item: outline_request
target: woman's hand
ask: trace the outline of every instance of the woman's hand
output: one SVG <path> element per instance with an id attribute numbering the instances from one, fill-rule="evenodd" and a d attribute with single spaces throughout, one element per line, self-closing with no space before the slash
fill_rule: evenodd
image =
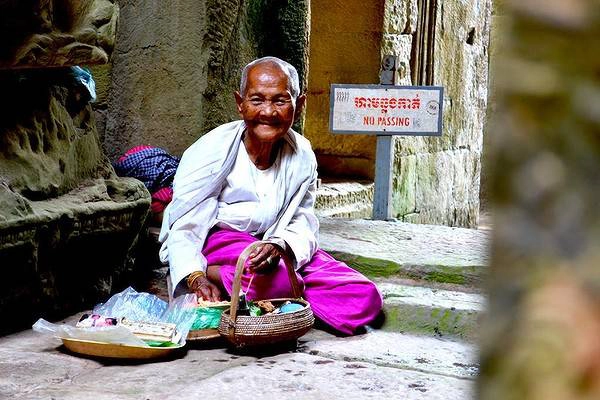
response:
<path id="1" fill-rule="evenodd" d="M 203 276 L 195 279 L 191 286 L 189 290 L 197 295 L 198 298 L 207 301 L 215 302 L 220 301 L 220 291 L 216 285 L 211 282 L 208 278 Z"/>
<path id="2" fill-rule="evenodd" d="M 247 265 L 250 271 L 254 273 L 260 273 L 265 274 L 273 271 L 277 266 L 283 253 L 283 249 L 279 246 L 272 243 L 266 243 L 258 247 L 249 255 Z"/>

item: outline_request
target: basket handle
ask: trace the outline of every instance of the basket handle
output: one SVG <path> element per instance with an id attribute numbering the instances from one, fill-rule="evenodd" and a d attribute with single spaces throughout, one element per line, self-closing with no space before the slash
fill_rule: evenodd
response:
<path id="1" fill-rule="evenodd" d="M 246 261 L 250 253 L 260 246 L 271 242 L 260 241 L 256 241 L 247 246 L 242 252 L 238 258 L 235 273 L 231 295 L 230 318 L 232 323 L 229 327 L 229 334 L 232 338 L 234 334 L 239 301 L 239 293 L 241 286 L 241 279 Z M 292 289 L 293 298 L 301 297 L 301 291 L 293 265 L 293 264 L 285 252 L 282 257 L 285 264 Z"/>

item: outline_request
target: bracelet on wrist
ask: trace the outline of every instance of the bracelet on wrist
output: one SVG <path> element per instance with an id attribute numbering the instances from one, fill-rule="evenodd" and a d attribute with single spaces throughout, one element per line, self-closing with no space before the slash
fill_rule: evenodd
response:
<path id="1" fill-rule="evenodd" d="M 191 273 L 190 273 L 186 279 L 186 282 L 189 289 L 192 289 L 194 283 L 197 279 L 202 277 L 206 277 L 206 274 L 202 271 L 195 271 Z"/>

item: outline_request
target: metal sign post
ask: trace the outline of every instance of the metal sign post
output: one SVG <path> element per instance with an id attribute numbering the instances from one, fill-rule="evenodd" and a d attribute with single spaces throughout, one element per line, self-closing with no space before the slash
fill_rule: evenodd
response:
<path id="1" fill-rule="evenodd" d="M 330 130 L 334 133 L 349 134 L 377 134 L 374 202 L 373 207 L 373 219 L 382 220 L 392 219 L 392 173 L 394 157 L 393 135 L 430 136 L 442 136 L 442 118 L 443 88 L 438 86 L 394 86 L 396 70 L 396 56 L 387 56 L 383 59 L 380 85 L 351 85 L 335 84 L 331 85 L 331 93 Z"/>
<path id="2" fill-rule="evenodd" d="M 373 209 L 372 218 L 375 220 L 390 220 L 392 217 L 392 173 L 394 157 L 393 138 L 391 135 L 377 135 L 374 192 Z M 382 67 L 382 71 L 380 77 L 380 85 L 395 85 L 396 61 L 396 56 L 387 56 L 383 58 Z"/>

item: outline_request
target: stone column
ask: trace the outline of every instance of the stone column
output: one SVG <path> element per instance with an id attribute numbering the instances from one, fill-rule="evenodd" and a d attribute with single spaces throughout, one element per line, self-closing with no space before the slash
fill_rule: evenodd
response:
<path id="1" fill-rule="evenodd" d="M 422 137 L 398 136 L 395 141 L 395 158 L 393 176 L 393 199 L 394 215 L 400 220 L 413 223 L 440 224 L 454 226 L 477 227 L 479 212 L 479 198 L 480 164 L 486 117 L 488 74 L 488 53 L 491 12 L 491 0 L 443 1 L 386 0 L 382 54 L 397 54 L 403 64 L 400 85 L 436 85 L 444 87 L 443 132 L 442 137 Z M 412 67 L 421 52 L 429 53 L 423 61 L 432 75 L 430 80 L 411 81 Z M 419 36 L 426 33 L 428 38 L 427 43 L 419 43 Z"/>
<path id="2" fill-rule="evenodd" d="M 530 400 L 600 399 L 600 56 L 600 14 L 597 0 L 552 1 L 512 0 L 505 3 L 506 24 L 495 73 L 498 107 L 492 133 L 490 162 L 492 202 L 495 208 L 495 234 L 492 253 L 492 265 L 488 282 L 490 300 L 488 314 L 483 326 L 482 365 L 479 389 L 481 399 Z"/>

